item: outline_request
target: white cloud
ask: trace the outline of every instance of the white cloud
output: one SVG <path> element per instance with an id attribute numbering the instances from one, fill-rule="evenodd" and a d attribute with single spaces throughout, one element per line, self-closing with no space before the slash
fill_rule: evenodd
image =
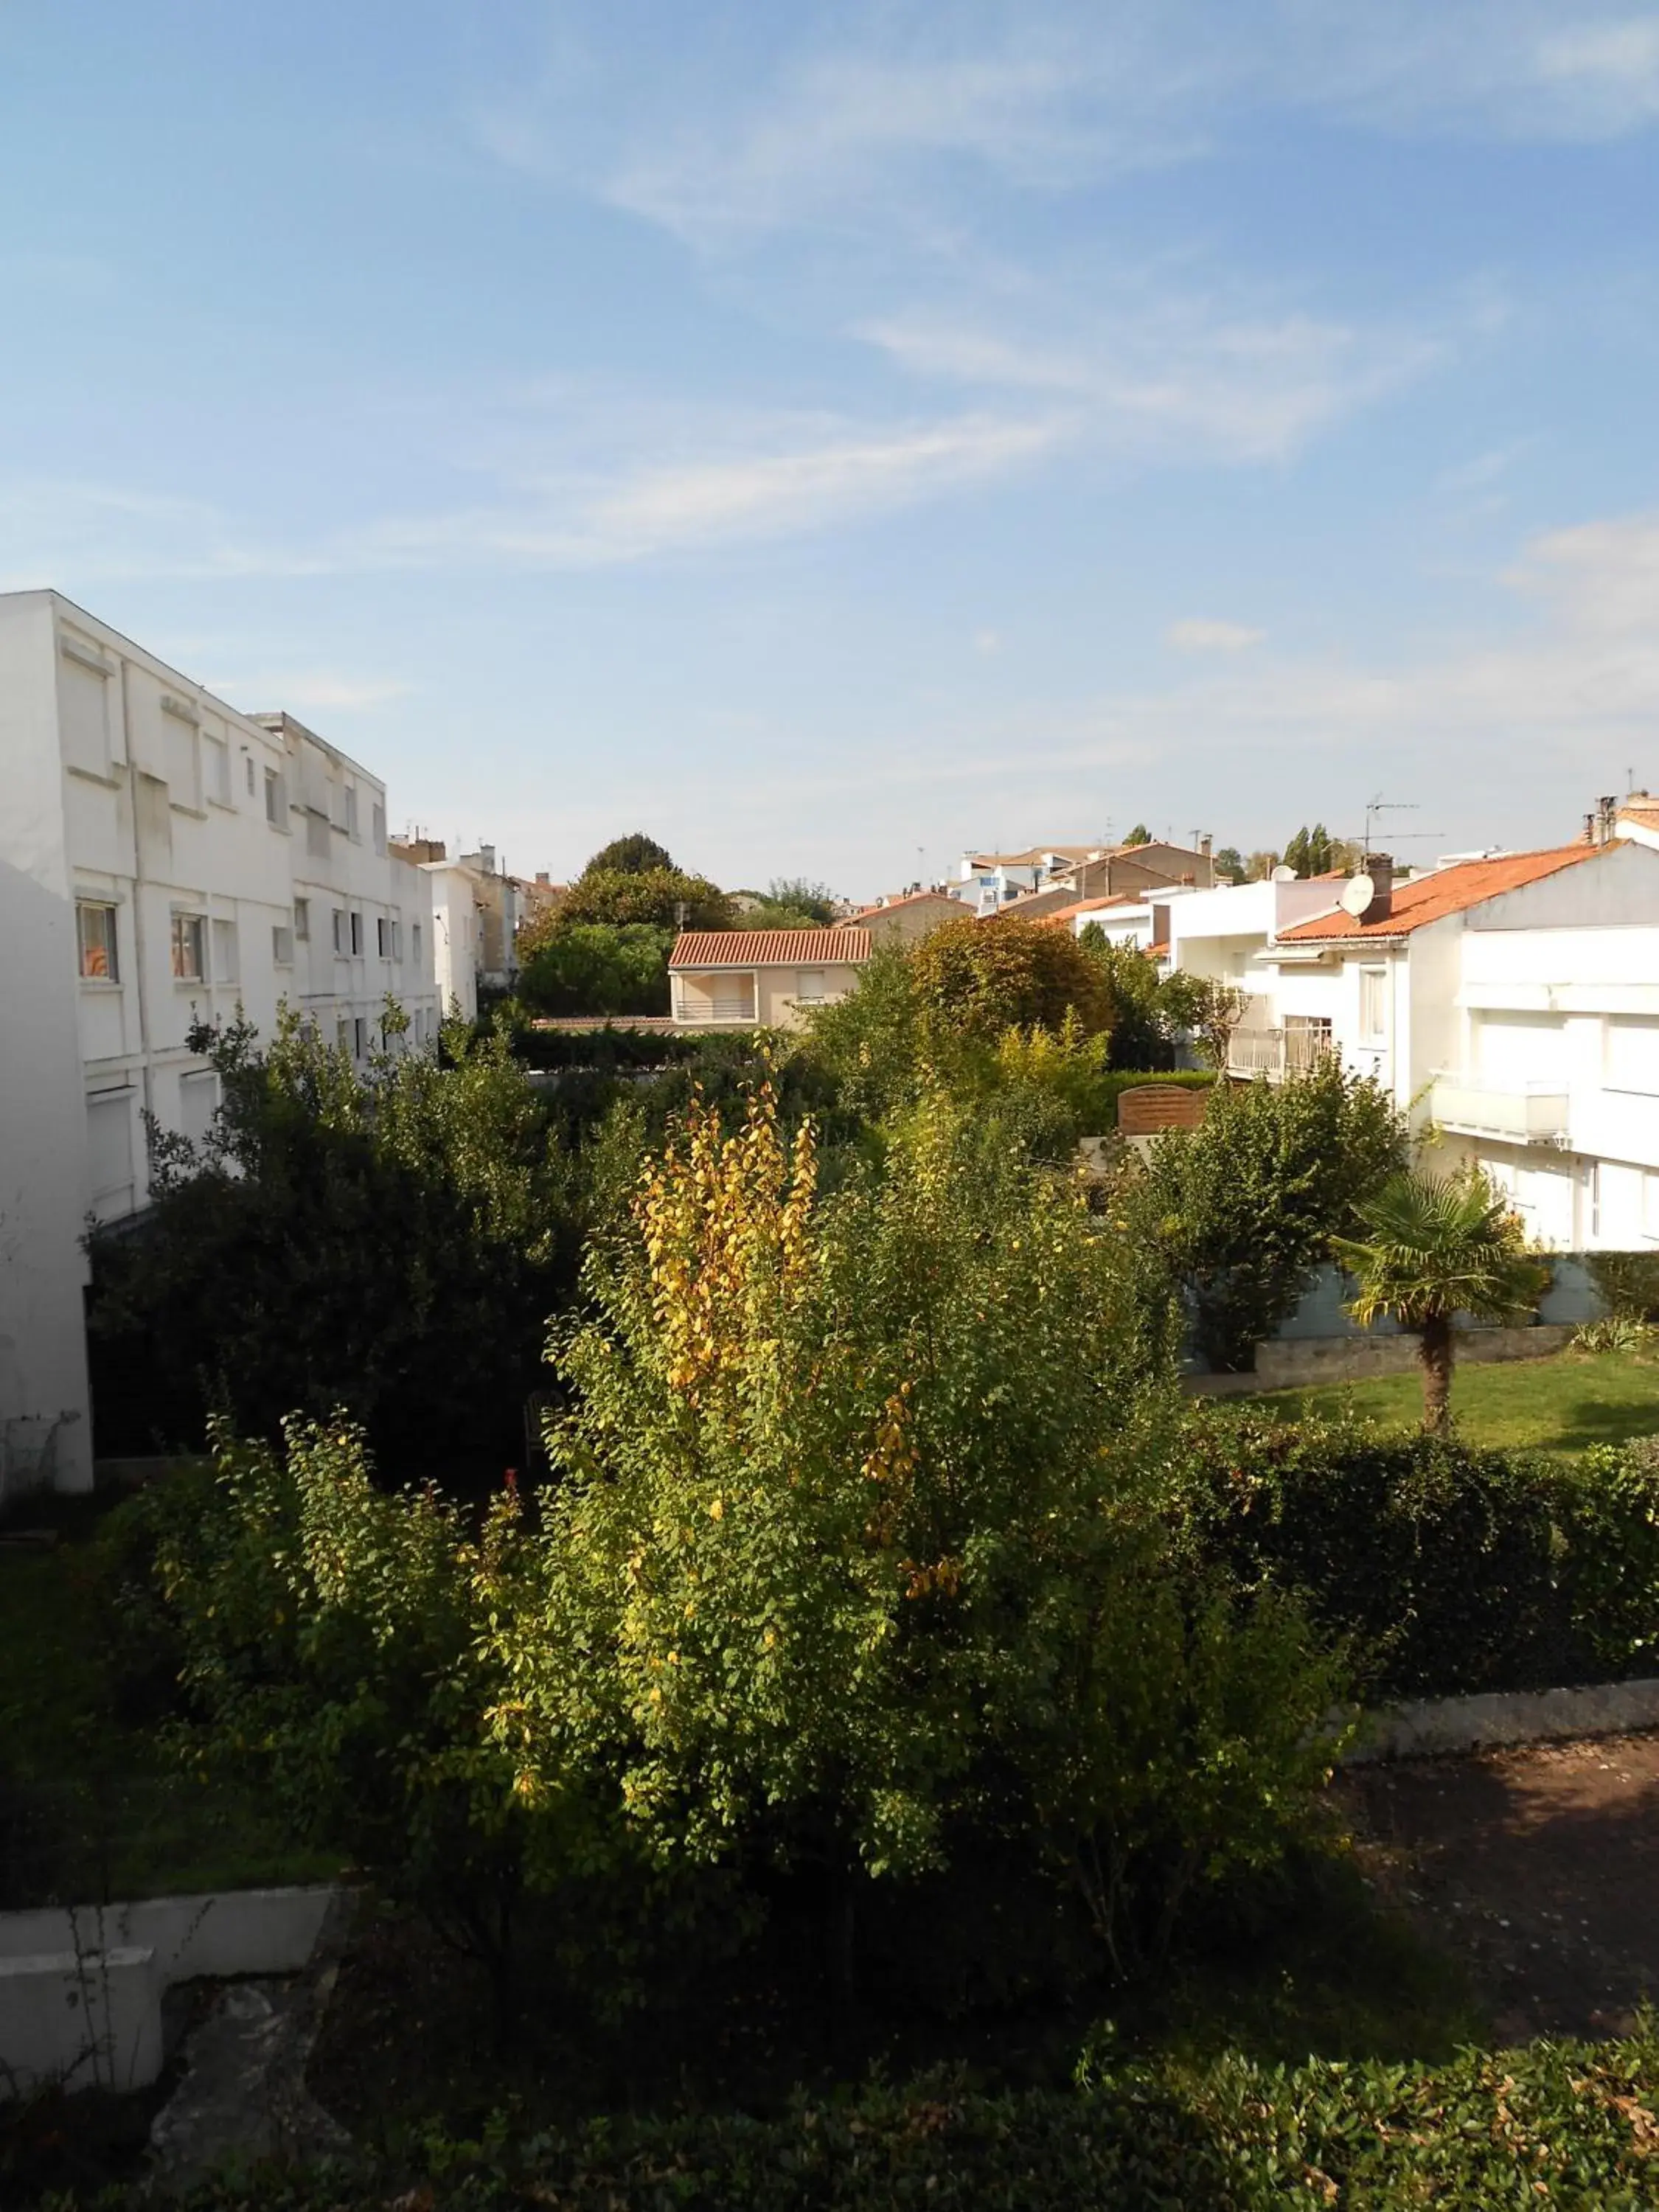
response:
<path id="1" fill-rule="evenodd" d="M 1263 642 L 1266 632 L 1232 621 L 1194 617 L 1175 621 L 1164 632 L 1165 641 L 1178 650 L 1188 653 L 1237 653 Z"/>
<path id="2" fill-rule="evenodd" d="M 1022 190 L 1062 191 L 1127 170 L 1194 158 L 1221 146 L 1241 118 L 1308 110 L 1363 128 L 1549 141 L 1602 141 L 1644 127 L 1659 115 L 1659 29 L 1650 14 L 1576 0 L 994 0 L 948 10 L 920 0 L 866 0 L 834 13 L 765 14 L 744 42 L 742 67 L 701 67 L 678 51 L 655 71 L 607 38 L 607 15 L 592 8 L 586 42 L 573 39 L 565 7 L 540 76 L 504 91 L 475 121 L 485 146 L 501 160 L 543 173 L 573 175 L 610 201 L 702 245 L 729 245 L 793 225 L 915 224 L 926 217 L 924 185 L 951 183 L 965 165 L 994 173 Z M 594 114 L 622 116 L 607 136 Z"/>

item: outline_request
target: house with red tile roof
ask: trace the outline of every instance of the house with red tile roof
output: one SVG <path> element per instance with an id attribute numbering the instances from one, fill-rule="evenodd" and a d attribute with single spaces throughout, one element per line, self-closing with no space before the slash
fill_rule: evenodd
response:
<path id="1" fill-rule="evenodd" d="M 1284 1081 L 1330 1053 L 1379 1083 L 1419 1128 L 1438 1134 L 1437 1165 L 1475 1161 L 1507 1192 L 1539 1240 L 1560 1249 L 1659 1249 L 1659 848 L 1628 838 L 1457 860 L 1397 882 L 1386 855 L 1371 855 L 1367 875 L 1346 881 L 1255 884 L 1191 896 L 1171 907 L 1173 964 L 1231 983 L 1245 994 L 1245 1014 L 1230 1044 L 1230 1074 Z"/>
<path id="2" fill-rule="evenodd" d="M 807 1010 L 845 998 L 855 986 L 859 969 L 871 954 L 871 933 L 866 927 L 837 925 L 818 929 L 691 932 L 678 936 L 670 957 L 671 1011 L 677 1027 L 687 1030 L 801 1027 Z"/>

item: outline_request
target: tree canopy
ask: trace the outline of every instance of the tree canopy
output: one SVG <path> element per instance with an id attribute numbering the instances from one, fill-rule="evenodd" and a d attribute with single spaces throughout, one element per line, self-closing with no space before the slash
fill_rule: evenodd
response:
<path id="1" fill-rule="evenodd" d="M 839 902 L 837 896 L 828 885 L 803 878 L 775 878 L 770 881 L 766 896 L 769 905 L 805 915 L 810 921 L 826 926 L 836 921 Z"/>
<path id="2" fill-rule="evenodd" d="M 738 920 L 728 896 L 709 880 L 669 867 L 599 870 L 589 866 L 547 926 L 550 929 L 580 922 L 616 927 L 643 923 L 670 930 L 680 926 L 693 929 L 721 930 L 733 927 Z"/>
<path id="3" fill-rule="evenodd" d="M 1067 930 L 1008 915 L 945 923 L 926 937 L 910 957 L 923 1020 L 994 1041 L 1009 1028 L 1038 1026 L 1057 1031 L 1071 1013 L 1085 1033 L 1094 1034 L 1109 1028 L 1112 995 L 1104 969 Z"/>
<path id="4" fill-rule="evenodd" d="M 1143 823 L 1137 823 L 1127 833 L 1121 842 L 1125 846 L 1132 848 L 1147 844 L 1153 842 L 1151 830 Z"/>
<path id="5" fill-rule="evenodd" d="M 638 874 L 658 870 L 675 871 L 676 865 L 666 848 L 643 833 L 635 831 L 611 841 L 591 857 L 583 872 L 584 877 L 593 874 Z"/>

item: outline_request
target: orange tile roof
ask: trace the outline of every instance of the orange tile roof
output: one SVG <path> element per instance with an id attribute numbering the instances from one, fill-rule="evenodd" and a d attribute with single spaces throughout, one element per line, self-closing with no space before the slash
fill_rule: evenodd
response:
<path id="1" fill-rule="evenodd" d="M 1082 913 L 1097 911 L 1121 905 L 1143 906 L 1151 902 L 1147 896 L 1139 893 L 1121 893 L 1081 899 L 1049 912 L 1038 919 L 1050 922 L 1066 921 Z M 1018 902 L 1009 911 L 1016 910 Z"/>
<path id="2" fill-rule="evenodd" d="M 1464 862 L 1395 884 L 1388 915 L 1363 922 L 1340 908 L 1278 932 L 1279 943 L 1387 939 L 1396 938 L 1510 890 L 1516 890 L 1613 848 L 1577 845 Z"/>
<path id="3" fill-rule="evenodd" d="M 1147 957 L 1154 960 L 1169 957 L 1170 951 L 1170 940 L 1166 940 L 1151 945 L 1145 948 Z"/>
<path id="4" fill-rule="evenodd" d="M 856 922 L 921 902 L 943 900 L 960 908 L 965 916 L 972 919 L 975 908 L 947 892 L 930 889 L 907 894 L 890 896 L 879 902 L 860 908 L 852 918 Z"/>
<path id="5" fill-rule="evenodd" d="M 685 933 L 677 939 L 669 963 L 671 969 L 690 969 L 738 967 L 818 965 L 831 963 L 861 963 L 871 955 L 871 938 L 868 929 L 840 926 L 817 929 Z"/>

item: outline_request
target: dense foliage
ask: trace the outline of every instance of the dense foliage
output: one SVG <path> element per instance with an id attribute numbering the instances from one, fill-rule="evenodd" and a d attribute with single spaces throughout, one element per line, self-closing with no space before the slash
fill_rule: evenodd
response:
<path id="1" fill-rule="evenodd" d="M 1127 1236 L 1158 1261 L 1170 1290 L 1187 1306 L 1198 1349 L 1212 1369 L 1237 1372 L 1252 1367 L 1256 1349 L 1295 1309 L 1335 1237 L 1354 1231 L 1358 1207 L 1406 1164 L 1406 1125 L 1385 1093 L 1331 1057 L 1307 1074 L 1276 1087 L 1265 1082 L 1217 1085 L 1200 1127 L 1158 1139 L 1145 1164 L 1126 1167 L 1115 1198 L 1115 1214 Z"/>
<path id="2" fill-rule="evenodd" d="M 910 956 L 918 1007 L 924 1020 L 941 1029 L 994 1041 L 1010 1028 L 1039 1026 L 1057 1031 L 1069 1012 L 1088 1034 L 1107 1030 L 1111 1012 L 1110 991 L 1103 971 L 1067 931 L 1006 915 L 945 923 L 928 935 Z"/>
<path id="3" fill-rule="evenodd" d="M 1371 1698 L 1531 1689 L 1654 1673 L 1659 1652 L 1659 1467 L 1644 1447 L 1595 1447 L 1571 1462 L 1310 1420 L 1287 1426 L 1251 1413 L 1219 1413 L 1195 1421 L 1189 1440 L 1191 1477 L 1182 1505 L 1200 1556 L 1249 1587 L 1264 1580 L 1299 1592 L 1325 1633 L 1345 1643 L 1360 1684 Z"/>
<path id="4" fill-rule="evenodd" d="M 410 2162 L 229 2175 L 180 2199 L 181 2212 L 383 2212 L 389 2203 L 432 2212 L 501 2212 L 531 2204 L 567 2212 L 884 2212 L 910 2203 L 955 2212 L 1324 2212 L 1344 2206 L 1391 2212 L 1433 2204 L 1474 2208 L 1548 2205 L 1575 2212 L 1640 2212 L 1653 2203 L 1659 2040 L 1645 2018 L 1628 2039 L 1465 2052 L 1442 2066 L 1313 2060 L 1282 2067 L 1230 2053 L 1210 2060 L 1130 2062 L 1114 2057 L 1109 2033 L 1084 2057 L 1076 2089 L 984 2094 L 947 2076 L 834 2099 L 802 2095 L 775 2116 L 692 2112 L 605 2118 L 515 2142 L 499 2126 L 465 2141 L 434 2134 Z M 90 2197 L 58 2197 L 55 2212 L 92 2212 Z"/>
<path id="5" fill-rule="evenodd" d="M 724 929 L 734 927 L 737 918 L 727 895 L 708 879 L 672 868 L 599 869 L 590 866 L 572 887 L 547 926 L 550 934 L 574 923 L 592 923 L 617 928 L 627 925 L 647 925 L 661 929 Z"/>
<path id="6" fill-rule="evenodd" d="M 223 1103 L 204 1145 L 154 1132 L 153 1206 L 143 1222 L 93 1237 L 92 1341 L 103 1436 L 134 1449 L 199 1444 L 209 1411 L 224 1410 L 244 1434 L 273 1438 L 286 1414 L 346 1409 L 404 1474 L 430 1469 L 454 1480 L 489 1477 L 525 1457 L 525 1401 L 538 1382 L 546 1314 L 570 1295 L 584 1221 L 578 1166 L 553 1115 L 500 1037 L 472 1042 L 455 1026 L 447 1034 L 448 1067 L 420 1053 L 383 1053 L 364 1073 L 287 1014 L 265 1047 L 244 1023 L 194 1031 L 189 1042 L 219 1073 Z"/>
<path id="7" fill-rule="evenodd" d="M 658 870 L 672 871 L 676 865 L 668 849 L 641 831 L 617 837 L 594 853 L 585 866 L 584 874 L 641 873 Z"/>
<path id="8" fill-rule="evenodd" d="M 608 1016 L 662 1015 L 669 1012 L 668 962 L 675 932 L 647 921 L 614 926 L 569 920 L 561 914 L 552 927 L 521 936 L 517 993 L 520 1002 L 533 1012 L 549 1015 L 593 1014 Z"/>

